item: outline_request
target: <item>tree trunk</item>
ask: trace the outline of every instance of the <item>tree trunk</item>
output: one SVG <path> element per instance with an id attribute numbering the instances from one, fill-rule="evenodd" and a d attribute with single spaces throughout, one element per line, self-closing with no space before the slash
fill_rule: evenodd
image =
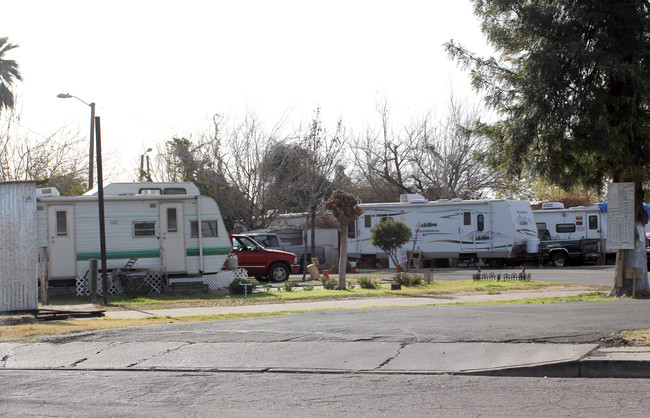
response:
<path id="1" fill-rule="evenodd" d="M 300 232 L 303 240 L 303 244 L 304 246 L 302 258 L 303 272 L 303 282 L 306 278 L 307 272 L 307 267 L 311 262 L 311 260 L 307 258 L 308 252 L 307 231 L 305 230 Z"/>
<path id="2" fill-rule="evenodd" d="M 643 205 L 644 195 L 642 181 L 637 180 L 633 182 L 635 186 L 634 204 L 635 208 L 634 249 L 621 250 L 617 250 L 616 266 L 615 273 L 614 287 L 611 293 L 612 296 L 630 296 L 634 293 L 641 296 L 647 296 L 650 292 L 650 286 L 648 280 L 645 227 L 648 221 L 648 215 Z M 635 283 L 634 277 L 638 277 Z M 621 180 L 626 180 L 621 176 Z M 633 287 L 637 291 L 633 292 Z"/>
<path id="3" fill-rule="evenodd" d="M 648 280 L 647 261 L 645 238 L 645 234 L 639 237 L 638 231 L 644 231 L 644 224 L 637 221 L 636 225 L 634 250 L 617 250 L 614 288 L 612 292 L 612 296 L 631 296 L 633 292 L 633 285 L 637 295 L 642 295 L 650 293 L 650 284 Z M 640 279 L 633 283 L 634 270 L 630 269 L 636 269 L 641 272 Z"/>
<path id="4" fill-rule="evenodd" d="M 316 208 L 312 208 L 310 216 L 310 228 L 311 232 L 310 247 L 310 253 L 312 258 L 317 257 L 315 248 L 316 246 L 315 236 L 316 220 Z"/>
<path id="5" fill-rule="evenodd" d="M 348 249 L 347 228 L 347 224 L 339 227 L 339 289 L 346 289 L 346 275 L 347 253 Z"/>

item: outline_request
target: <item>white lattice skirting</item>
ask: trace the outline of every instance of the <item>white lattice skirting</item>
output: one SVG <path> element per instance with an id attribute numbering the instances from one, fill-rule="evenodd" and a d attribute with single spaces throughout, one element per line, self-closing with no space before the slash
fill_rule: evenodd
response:
<path id="1" fill-rule="evenodd" d="M 227 288 L 235 279 L 247 280 L 248 276 L 246 269 L 236 269 L 234 270 L 221 271 L 215 274 L 202 276 L 203 283 L 207 284 L 210 290 L 214 290 Z"/>
<path id="2" fill-rule="evenodd" d="M 164 275 L 159 272 L 147 272 L 144 278 L 144 283 L 148 284 L 153 292 L 159 293 L 163 293 L 164 281 Z M 90 296 L 90 291 L 88 283 L 89 279 L 87 275 L 76 277 L 76 292 L 77 296 Z M 109 275 L 108 295 L 116 295 L 124 293 L 124 288 L 119 280 L 113 280 Z M 98 295 L 103 295 L 103 287 L 102 283 L 103 275 L 98 272 Z"/>

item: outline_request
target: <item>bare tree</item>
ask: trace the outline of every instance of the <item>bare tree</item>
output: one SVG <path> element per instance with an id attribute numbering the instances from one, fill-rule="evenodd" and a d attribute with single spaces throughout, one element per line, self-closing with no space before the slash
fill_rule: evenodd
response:
<path id="1" fill-rule="evenodd" d="M 351 147 L 355 165 L 357 180 L 366 183 L 372 191 L 372 195 L 366 197 L 365 201 L 397 201 L 400 193 L 412 193 L 411 187 L 405 182 L 409 179 L 410 169 L 409 159 L 412 152 L 412 133 L 407 131 L 394 132 L 390 120 L 390 109 L 386 100 L 377 103 L 376 109 L 379 115 L 381 124 L 379 129 L 367 128 L 365 133 L 356 139 Z"/>
<path id="2" fill-rule="evenodd" d="M 174 138 L 165 144 L 165 151 L 158 154 L 152 178 L 174 181 L 191 181 L 197 184 L 203 194 L 213 197 L 220 206 L 225 224 L 231 232 L 237 222 L 247 229 L 256 229 L 268 226 L 278 208 L 270 204 L 269 184 L 271 175 L 264 168 L 270 152 L 280 141 L 279 136 L 280 122 L 268 132 L 254 114 L 249 112 L 240 123 L 235 123 L 220 115 L 213 116 L 213 132 L 200 135 L 195 139 L 181 138 Z"/>
<path id="3" fill-rule="evenodd" d="M 87 190 L 83 180 L 87 175 L 88 166 L 85 151 L 85 141 L 79 140 L 79 135 L 63 129 L 47 137 L 37 138 L 12 133 L 13 118 L 8 117 L 0 135 L 0 181 L 27 180 L 48 180 L 48 185 L 57 187 L 63 195 L 76 195 L 81 194 Z"/>
<path id="4" fill-rule="evenodd" d="M 456 100 L 452 93 L 448 104 L 446 116 L 435 123 L 428 114 L 421 121 L 415 146 L 420 152 L 414 153 L 412 161 L 414 168 L 413 177 L 417 190 L 430 199 L 471 198 L 484 198 L 489 191 L 503 187 L 498 173 L 488 167 L 483 160 L 488 144 L 485 138 L 475 135 L 471 129 L 480 112 L 478 108 Z"/>
<path id="5" fill-rule="evenodd" d="M 329 133 L 322 121 L 321 108 L 316 108 L 312 119 L 307 127 L 299 127 L 294 138 L 285 143 L 276 144 L 266 166 L 273 179 L 271 193 L 274 198 L 275 206 L 292 211 L 304 212 L 308 214 L 306 227 L 311 228 L 311 254 L 315 255 L 315 229 L 317 212 L 324 210 L 324 204 L 333 190 L 337 180 L 342 177 L 342 157 L 344 148 L 347 141 L 347 133 L 341 119 L 337 122 L 334 131 Z"/>

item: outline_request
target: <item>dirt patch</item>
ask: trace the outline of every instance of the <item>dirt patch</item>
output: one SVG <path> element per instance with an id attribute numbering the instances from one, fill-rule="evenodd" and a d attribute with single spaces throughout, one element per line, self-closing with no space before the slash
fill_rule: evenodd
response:
<path id="1" fill-rule="evenodd" d="M 7 326 L 27 324 L 37 323 L 37 320 L 34 315 L 24 314 L 26 315 L 4 315 L 0 316 L 0 326 L 6 325 Z"/>

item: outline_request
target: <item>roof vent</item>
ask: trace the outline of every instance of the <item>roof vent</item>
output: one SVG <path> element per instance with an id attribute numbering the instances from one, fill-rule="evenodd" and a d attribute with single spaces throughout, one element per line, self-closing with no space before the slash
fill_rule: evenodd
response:
<path id="1" fill-rule="evenodd" d="M 420 194 L 401 194 L 400 197 L 400 202 L 403 203 L 425 203 L 428 201 Z"/>
<path id="2" fill-rule="evenodd" d="M 559 209 L 564 209 L 564 204 L 560 202 L 545 202 L 543 203 L 542 204 L 542 210 Z"/>

